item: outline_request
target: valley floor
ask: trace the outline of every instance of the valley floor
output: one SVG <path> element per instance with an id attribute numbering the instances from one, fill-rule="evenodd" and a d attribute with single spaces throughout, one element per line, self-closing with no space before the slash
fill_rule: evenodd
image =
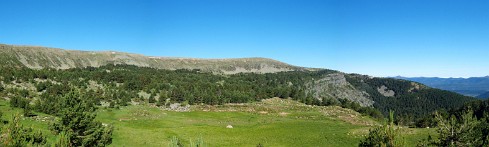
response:
<path id="1" fill-rule="evenodd" d="M 115 127 L 112 146 L 168 146 L 173 138 L 178 138 L 186 147 L 202 139 L 206 146 L 256 146 L 260 144 L 267 146 L 357 146 L 360 140 L 367 134 L 370 127 L 379 124 L 375 121 L 351 110 L 338 107 L 325 107 L 309 106 L 293 101 L 274 98 L 261 102 L 246 104 L 230 104 L 222 106 L 192 106 L 191 112 L 181 112 L 169 111 L 146 105 L 135 105 L 113 109 L 99 108 L 97 119 L 106 124 L 111 124 Z M 55 138 L 47 128 L 49 123 L 55 117 L 39 114 L 39 116 L 23 119 L 25 126 L 31 126 L 36 129 L 41 129 L 50 141 Z M 408 146 L 414 146 L 419 139 L 426 138 L 428 134 L 436 134 L 433 129 L 406 129 L 402 131 Z M 22 112 L 21 110 L 9 108 L 7 101 L 1 100 L 0 105 L 4 119 L 8 119 L 14 113 Z"/>

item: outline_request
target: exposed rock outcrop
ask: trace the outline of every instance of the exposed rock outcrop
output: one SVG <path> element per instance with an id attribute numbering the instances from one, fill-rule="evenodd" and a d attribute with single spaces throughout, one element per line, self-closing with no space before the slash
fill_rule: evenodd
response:
<path id="1" fill-rule="evenodd" d="M 347 99 L 358 103 L 362 106 L 371 106 L 374 102 L 368 98 L 368 94 L 357 89 L 354 86 L 347 82 L 343 73 L 333 73 L 331 74 L 326 74 L 323 78 L 315 80 L 312 82 L 307 84 L 306 93 L 314 95 L 313 97 L 321 100 L 325 98 L 342 99 Z"/>
<path id="2" fill-rule="evenodd" d="M 392 97 L 395 96 L 395 92 L 393 90 L 389 90 L 388 87 L 387 87 L 384 85 L 380 86 L 382 87 L 377 88 L 377 91 L 384 96 L 388 97 Z"/>

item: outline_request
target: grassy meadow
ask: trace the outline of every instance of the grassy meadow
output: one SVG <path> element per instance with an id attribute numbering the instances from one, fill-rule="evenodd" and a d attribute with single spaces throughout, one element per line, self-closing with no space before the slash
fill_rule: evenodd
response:
<path id="1" fill-rule="evenodd" d="M 231 104 L 220 106 L 192 106 L 191 112 L 180 112 L 170 111 L 148 105 L 134 105 L 115 109 L 99 108 L 97 119 L 106 124 L 111 124 L 115 126 L 112 146 L 122 147 L 143 146 L 169 146 L 173 137 L 177 137 L 186 147 L 198 140 L 203 140 L 205 146 L 256 146 L 260 143 L 264 146 L 357 146 L 362 137 L 367 134 L 370 127 L 380 123 L 351 110 L 338 107 L 325 107 L 309 106 L 289 100 L 285 100 L 274 98 L 261 102 L 246 104 Z M 49 124 L 55 118 L 39 113 L 37 117 L 26 118 L 21 122 L 26 126 L 31 126 L 42 131 L 51 142 L 56 137 L 47 129 Z M 407 146 L 414 146 L 416 142 L 430 134 L 435 135 L 434 129 L 403 129 Z M 15 113 L 21 113 L 21 109 L 11 109 L 6 100 L 0 100 L 0 109 L 3 113 L 3 119 L 7 120 Z M 234 128 L 226 128 L 229 124 Z"/>

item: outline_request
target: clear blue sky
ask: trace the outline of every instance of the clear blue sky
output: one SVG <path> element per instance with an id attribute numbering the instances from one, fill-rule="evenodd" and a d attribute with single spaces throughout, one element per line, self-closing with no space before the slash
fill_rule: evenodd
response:
<path id="1" fill-rule="evenodd" d="M 155 56 L 166 56 L 210 58 L 261 57 L 271 58 L 300 66 L 326 68 L 352 73 L 358 73 L 376 76 L 429 76 L 452 77 L 484 76 L 489 74 L 489 1 L 461 0 L 330 0 L 189 0 L 134 1 L 114 0 L 59 0 L 53 1 L 29 0 L 1 0 L 0 5 L 0 43 L 23 45 L 33 45 L 83 50 L 113 50 Z"/>

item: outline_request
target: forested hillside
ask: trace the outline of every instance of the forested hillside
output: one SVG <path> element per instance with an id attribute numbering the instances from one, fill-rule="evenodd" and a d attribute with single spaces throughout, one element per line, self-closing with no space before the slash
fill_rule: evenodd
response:
<path id="1" fill-rule="evenodd" d="M 434 88 L 438 88 L 440 89 L 447 90 L 459 93 L 465 95 L 469 96 L 478 97 L 489 91 L 489 77 L 485 76 L 487 77 L 481 77 L 459 78 L 440 78 L 432 77 L 434 78 L 426 77 L 414 77 L 410 78 L 404 77 L 396 77 L 396 78 L 409 80 L 419 82 Z M 488 98 L 483 96 L 482 96 L 479 98 Z"/>
<path id="2" fill-rule="evenodd" d="M 115 52 L 96 52 L 74 51 L 50 48 L 1 45 L 0 59 L 3 63 L 1 74 L 3 97 L 31 103 L 34 110 L 50 114 L 57 114 L 61 108 L 60 103 L 64 95 L 74 90 L 79 91 L 82 98 L 95 105 L 115 107 L 141 103 L 153 103 L 158 106 L 166 106 L 173 103 L 220 105 L 227 103 L 246 103 L 274 97 L 289 98 L 311 105 L 341 105 L 359 111 L 378 116 L 368 108 L 374 108 L 386 116 L 390 110 L 395 111 L 401 121 L 412 124 L 414 119 L 440 109 L 454 109 L 475 98 L 460 95 L 452 92 L 431 88 L 419 83 L 403 80 L 384 78 L 377 78 L 354 74 L 347 74 L 337 71 L 323 69 L 305 70 L 306 68 L 298 67 L 272 60 L 260 58 L 238 59 L 185 59 L 155 58 L 139 55 Z M 266 67 L 272 66 L 282 70 L 264 71 Z M 242 67 L 246 70 L 236 70 Z M 225 72 L 234 74 L 221 74 Z"/>
<path id="3" fill-rule="evenodd" d="M 372 106 L 386 115 L 390 109 L 395 111 L 411 120 L 418 116 L 426 114 L 438 109 L 449 109 L 459 107 L 473 98 L 463 96 L 451 92 L 429 88 L 418 83 L 402 80 L 379 78 L 374 78 L 358 75 L 348 75 L 335 71 L 328 70 L 312 71 L 294 71 L 263 74 L 247 73 L 228 75 L 219 75 L 198 70 L 166 70 L 128 65 L 106 65 L 108 66 L 67 69 L 68 70 L 46 69 L 35 70 L 23 67 L 3 67 L 1 75 L 3 97 L 31 103 L 34 110 L 50 114 L 57 114 L 61 108 L 59 104 L 67 93 L 74 90 L 80 92 L 80 96 L 86 101 L 96 105 L 115 107 L 141 103 L 153 103 L 159 106 L 164 106 L 175 103 L 220 105 L 227 103 L 244 103 L 257 101 L 273 97 L 289 98 L 311 105 L 345 105 L 350 102 L 357 105 L 346 106 L 358 111 L 361 106 L 368 108 Z"/>
<path id="4" fill-rule="evenodd" d="M 477 98 L 485 99 L 489 99 L 489 92 L 485 92 L 485 93 L 478 95 Z"/>
<path id="5" fill-rule="evenodd" d="M 374 107 L 387 114 L 388 110 L 393 110 L 401 118 L 405 120 L 412 120 L 418 117 L 432 112 L 439 109 L 443 109 L 447 110 L 460 107 L 465 103 L 475 99 L 472 97 L 464 96 L 453 92 L 431 88 L 419 83 L 405 80 L 386 78 L 377 78 L 360 75 L 352 74 L 348 76 L 349 82 L 359 89 L 366 91 L 371 99 L 375 101 Z"/>
<path id="6" fill-rule="evenodd" d="M 103 115 L 113 114 L 111 110 L 120 110 L 121 114 L 124 108 L 154 108 L 171 111 L 190 111 L 190 106 L 205 108 L 211 107 L 220 108 L 227 105 L 236 106 L 231 109 L 236 109 L 251 103 L 255 104 L 276 97 L 290 101 L 300 102 L 301 112 L 318 114 L 331 117 L 333 112 L 323 112 L 324 108 L 333 108 L 338 106 L 359 112 L 363 116 L 381 121 L 392 111 L 396 113 L 396 117 L 389 119 L 400 125 L 424 127 L 437 125 L 433 116 L 436 111 L 459 115 L 461 110 L 473 110 L 478 117 L 486 112 L 486 102 L 477 101 L 472 97 L 464 96 L 453 92 L 431 88 L 419 83 L 405 80 L 386 78 L 379 78 L 355 74 L 346 74 L 339 71 L 323 69 L 311 69 L 293 66 L 273 60 L 258 58 L 205 60 L 201 59 L 173 59 L 151 58 L 133 54 L 72 51 L 48 48 L 1 45 L 0 59 L 4 64 L 0 65 L 0 98 L 8 101 L 9 112 L 21 108 L 24 117 L 50 122 L 48 129 L 56 135 L 57 140 L 54 144 L 93 145 L 103 146 L 112 143 L 112 126 L 95 120 L 98 109 L 108 110 Z M 16 132 L 8 132 L 8 130 L 25 129 L 24 133 L 16 138 L 3 139 L 4 142 L 19 141 L 31 141 L 30 145 L 46 145 L 46 139 L 44 135 L 18 125 L 21 116 L 12 116 L 11 122 L 5 122 L 11 126 L 4 134 L 16 135 Z M 356 113 L 349 112 L 343 116 L 345 121 L 351 121 Z M 282 108 L 287 111 L 296 109 L 299 105 L 293 105 Z M 139 119 L 148 115 L 144 112 L 136 112 Z M 304 118 L 306 114 L 300 114 L 292 122 Z M 265 115 L 272 107 L 268 108 L 258 107 L 268 111 L 259 111 Z M 24 142 L 14 142 L 13 146 L 27 144 Z M 287 116 L 287 112 L 275 112 L 282 116 Z M 38 114 L 49 115 L 39 119 Z M 120 122 L 129 118 L 121 117 Z M 333 107 L 316 107 L 312 106 L 335 106 Z M 116 121 L 109 118 L 109 122 Z M 308 112 L 321 110 L 321 112 Z"/>

